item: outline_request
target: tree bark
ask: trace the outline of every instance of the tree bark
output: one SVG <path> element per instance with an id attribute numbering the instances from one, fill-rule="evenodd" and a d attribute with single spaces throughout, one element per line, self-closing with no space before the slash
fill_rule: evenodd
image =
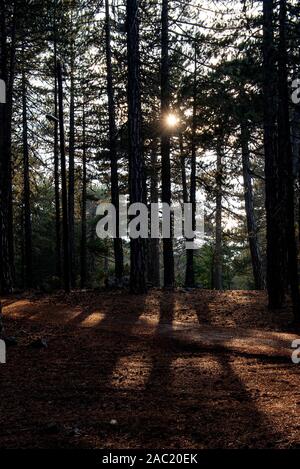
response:
<path id="1" fill-rule="evenodd" d="M 196 228 L 196 119 L 197 107 L 196 103 L 197 95 L 197 59 L 196 48 L 195 50 L 194 70 L 193 89 L 193 105 L 192 128 L 192 140 L 191 163 L 191 170 L 190 193 L 190 202 L 192 206 L 192 227 L 195 232 Z M 188 287 L 194 287 L 195 283 L 194 264 L 194 249 L 187 249 L 186 254 L 186 270 L 185 285 Z"/>
<path id="2" fill-rule="evenodd" d="M 169 58 L 169 7 L 168 0 L 162 0 L 162 6 L 161 21 L 162 25 L 161 44 L 161 116 L 162 118 L 161 155 L 162 175 L 161 173 L 162 187 L 162 202 L 171 206 L 171 176 L 170 153 L 170 135 L 168 129 L 165 128 L 164 121 L 170 110 L 170 81 Z M 174 262 L 173 244 L 172 235 L 170 236 L 172 237 L 163 239 L 164 280 L 164 286 L 167 288 L 173 288 L 175 283 Z"/>
<path id="3" fill-rule="evenodd" d="M 54 122 L 54 175 L 55 197 L 55 221 L 56 243 L 56 274 L 60 282 L 61 280 L 62 271 L 61 266 L 61 232 L 60 209 L 60 188 L 59 181 L 60 177 L 59 170 L 59 159 L 58 124 L 58 100 L 57 77 L 57 35 L 56 12 L 55 8 L 54 15 L 54 82 L 54 114 L 56 119 Z"/>
<path id="4" fill-rule="evenodd" d="M 267 242 L 267 285 L 269 304 L 269 309 L 276 309 L 282 307 L 284 299 L 284 273 L 285 269 L 284 242 L 281 235 L 284 230 L 280 229 L 281 225 L 280 214 L 281 214 L 280 205 L 278 171 L 278 155 L 275 138 L 276 136 L 276 109 L 275 105 L 276 93 L 275 78 L 276 74 L 275 61 L 273 17 L 274 17 L 274 4 L 273 0 L 263 0 L 263 76 L 264 82 L 263 86 L 264 104 L 264 136 L 266 195 Z"/>
<path id="5" fill-rule="evenodd" d="M 69 161 L 68 184 L 68 202 L 69 224 L 69 241 L 70 263 L 70 276 L 72 289 L 75 287 L 75 276 L 74 233 L 74 207 L 75 171 L 75 102 L 74 69 L 74 49 L 73 32 L 71 32 L 72 36 L 71 41 L 71 46 L 70 85 L 70 109 L 69 132 Z"/>
<path id="6" fill-rule="evenodd" d="M 283 209 L 281 212 L 286 214 L 284 220 L 286 224 L 285 229 L 287 253 L 287 263 L 289 284 L 290 284 L 293 308 L 295 318 L 300 319 L 300 302 L 298 273 L 297 250 L 295 234 L 294 194 L 293 159 L 291 141 L 291 135 L 289 109 L 288 66 L 286 31 L 287 13 L 286 0 L 280 0 L 280 32 L 278 62 L 278 143 L 279 159 L 281 166 L 282 200 Z"/>
<path id="7" fill-rule="evenodd" d="M 223 278 L 222 269 L 223 265 L 222 240 L 222 151 L 220 147 L 217 150 L 217 158 L 216 181 L 216 205 L 215 228 L 215 239 L 214 262 L 214 273 L 213 278 L 214 288 L 218 290 L 223 290 Z"/>
<path id="8" fill-rule="evenodd" d="M 30 172 L 29 159 L 28 136 L 27 106 L 27 91 L 25 71 L 25 50 L 24 41 L 23 39 L 22 48 L 22 102 L 23 124 L 23 197 L 24 219 L 24 259 L 25 263 L 24 268 L 25 275 L 24 278 L 25 288 L 32 288 L 32 233 L 31 218 L 30 193 Z"/>
<path id="9" fill-rule="evenodd" d="M 87 224 L 86 209 L 87 187 L 87 178 L 86 155 L 86 131 L 85 112 L 85 108 L 83 104 L 82 124 L 83 136 L 83 144 L 82 167 L 82 197 L 81 220 L 81 287 L 82 289 L 86 287 L 87 269 Z"/>
<path id="10" fill-rule="evenodd" d="M 179 142 L 180 158 L 181 172 L 182 192 L 182 197 L 183 203 L 188 203 L 188 191 L 187 187 L 186 166 L 186 156 L 184 151 L 183 140 L 183 136 L 182 131 L 179 136 Z"/>
<path id="11" fill-rule="evenodd" d="M 148 255 L 148 281 L 152 286 L 156 287 L 160 287 L 160 243 L 159 239 L 151 238 L 148 244 L 149 248 Z M 151 155 L 150 183 L 150 203 L 158 203 L 159 198 L 158 193 L 158 175 L 157 154 L 158 150 L 157 145 L 157 141 L 154 136 L 152 144 Z"/>
<path id="12" fill-rule="evenodd" d="M 61 177 L 62 199 L 63 232 L 63 256 L 64 278 L 64 287 L 66 292 L 70 291 L 71 282 L 70 275 L 70 263 L 69 240 L 69 227 L 68 204 L 67 184 L 66 167 L 65 141 L 64 120 L 63 95 L 63 86 L 62 67 L 59 61 L 57 64 L 58 97 L 59 107 L 59 117 L 60 139 L 61 167 Z"/>
<path id="13" fill-rule="evenodd" d="M 255 288 L 257 290 L 263 290 L 265 287 L 265 283 L 262 266 L 261 254 L 258 241 L 257 230 L 257 226 L 255 218 L 254 209 L 253 193 L 252 182 L 250 172 L 250 157 L 249 142 L 250 138 L 249 131 L 247 127 L 247 123 L 242 120 L 241 125 L 241 137 L 242 157 L 243 175 L 244 195 L 245 207 L 247 222 L 247 228 L 249 245 L 251 257 L 252 266 Z"/>
<path id="14" fill-rule="evenodd" d="M 111 39 L 109 1 L 105 0 L 106 23 L 106 55 L 107 77 L 108 112 L 109 118 L 109 144 L 111 168 L 111 200 L 116 210 L 116 238 L 114 238 L 115 275 L 117 280 L 121 282 L 124 272 L 123 251 L 122 240 L 119 235 L 119 191 L 118 170 L 117 147 L 117 133 L 115 117 L 115 107 L 113 83 L 112 62 Z"/>
<path id="15" fill-rule="evenodd" d="M 17 10 L 17 3 L 16 0 L 13 4 L 13 12 L 11 22 L 11 39 L 9 59 L 9 71 L 7 95 L 7 135 L 6 150 L 8 169 L 6 176 L 7 180 L 6 184 L 8 201 L 8 219 L 7 217 L 8 235 L 9 261 L 11 265 L 12 281 L 14 285 L 15 279 L 14 236 L 13 206 L 12 165 L 12 124 L 13 102 L 13 93 L 15 77 L 15 68 L 16 62 L 15 58 L 16 52 L 16 32 Z"/>
<path id="16" fill-rule="evenodd" d="M 137 0 L 127 0 L 127 50 L 128 72 L 128 83 L 127 87 L 128 97 L 128 118 L 129 140 L 129 176 L 130 198 L 130 203 L 144 202 L 143 183 L 143 161 L 142 150 L 141 127 L 141 109 L 140 86 L 140 68 L 139 45 L 139 33 L 138 4 Z M 139 238 L 130 240 L 130 257 L 131 261 L 130 270 L 130 288 L 132 293 L 144 293 L 147 291 L 146 270 L 146 244 L 144 239 Z"/>
<path id="17" fill-rule="evenodd" d="M 12 104 L 12 95 L 14 72 L 14 66 L 9 62 L 8 57 L 6 6 L 4 0 L 0 0 L 0 42 L 1 46 L 0 65 L 0 79 L 3 80 L 6 86 L 6 103 L 0 103 L 0 289 L 2 294 L 9 293 L 12 291 L 13 283 L 13 260 L 12 217 L 12 186 L 11 159 L 11 126 Z M 14 62 L 15 34 L 15 26 L 13 26 L 13 39 L 10 46 L 12 49 L 10 56 L 10 60 Z"/>

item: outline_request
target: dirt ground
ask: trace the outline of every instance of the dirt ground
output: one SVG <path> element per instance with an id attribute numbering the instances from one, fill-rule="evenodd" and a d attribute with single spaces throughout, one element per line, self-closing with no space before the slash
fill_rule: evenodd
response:
<path id="1" fill-rule="evenodd" d="M 70 295 L 11 297 L 3 299 L 4 307 L 5 334 L 17 338 L 17 345 L 7 348 L 7 364 L 0 364 L 0 448 L 183 448 L 187 449 L 216 448 L 300 448 L 300 366 L 291 362 L 291 341 L 300 337 L 300 332 L 289 326 L 292 319 L 289 309 L 281 313 L 268 313 L 264 292 L 235 292 L 187 291 L 183 289 L 170 292 L 155 290 L 145 296 L 132 296 L 123 292 L 74 292 Z M 37 338 L 46 339 L 48 348 L 34 349 L 29 345 Z"/>

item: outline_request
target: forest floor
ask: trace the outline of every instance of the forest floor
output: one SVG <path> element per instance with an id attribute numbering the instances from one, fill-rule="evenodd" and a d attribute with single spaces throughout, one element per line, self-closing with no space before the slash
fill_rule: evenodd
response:
<path id="1" fill-rule="evenodd" d="M 5 334 L 16 338 L 18 344 L 7 349 L 7 364 L 0 364 L 0 448 L 217 448 L 300 448 L 300 365 L 293 364 L 291 342 L 300 336 L 300 332 L 288 325 L 292 319 L 290 309 L 278 314 L 267 312 L 265 293 L 241 291 L 236 292 L 188 291 L 179 288 L 174 293 L 155 289 L 146 296 L 132 296 L 123 292 L 74 292 L 69 295 L 40 296 L 34 295 L 3 298 Z M 37 338 L 46 339 L 48 348 L 34 349 L 29 345 Z"/>

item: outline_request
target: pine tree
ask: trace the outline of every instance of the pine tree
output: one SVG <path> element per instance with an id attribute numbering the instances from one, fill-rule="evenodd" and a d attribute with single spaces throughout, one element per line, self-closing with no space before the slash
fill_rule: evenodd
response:
<path id="1" fill-rule="evenodd" d="M 295 232 L 294 197 L 294 183 L 292 153 L 289 105 L 288 72 L 287 42 L 286 35 L 287 11 L 286 0 L 280 0 L 280 16 L 278 62 L 278 148 L 279 157 L 278 159 L 279 165 L 282 200 L 281 202 L 284 206 L 281 214 L 286 226 L 281 227 L 284 232 L 286 242 L 287 258 L 287 269 L 293 305 L 294 315 L 299 321 L 300 317 L 300 302 L 298 272 L 297 249 L 296 245 Z"/>
<path id="2" fill-rule="evenodd" d="M 284 230 L 282 223 L 280 204 L 280 193 L 278 175 L 278 155 L 276 145 L 276 133 L 275 129 L 276 115 L 275 103 L 276 93 L 275 79 L 276 75 L 274 37 L 274 4 L 273 0 L 264 0 L 263 5 L 263 55 L 264 87 L 263 85 L 264 97 L 264 137 L 265 159 L 266 199 L 267 233 L 267 285 L 269 300 L 269 306 L 271 309 L 282 308 L 284 297 L 285 283 L 283 275 L 285 271 L 284 248 L 285 243 L 282 237 Z"/>
<path id="3" fill-rule="evenodd" d="M 139 25 L 138 4 L 137 0 L 127 0 L 127 49 L 128 71 L 128 118 L 129 140 L 129 176 L 130 198 L 131 204 L 144 201 L 144 195 L 143 191 L 144 187 L 143 166 L 141 131 L 141 111 L 140 88 L 140 82 L 139 39 Z M 145 293 L 147 290 L 146 273 L 146 255 L 145 242 L 141 237 L 130 241 L 130 286 L 132 293 Z"/>
<path id="4" fill-rule="evenodd" d="M 164 120 L 170 111 L 170 81 L 169 58 L 169 4 L 168 0 L 163 0 L 162 5 L 161 23 L 162 27 L 161 36 L 161 121 L 162 128 L 161 145 L 161 162 L 162 168 L 161 172 L 162 188 L 162 202 L 171 206 L 171 176 L 170 153 L 170 138 L 169 131 L 164 124 Z M 169 238 L 164 238 L 163 241 L 164 278 L 164 287 L 173 289 L 175 281 L 174 264 L 173 241 L 172 242 L 172 236 Z"/>
<path id="5" fill-rule="evenodd" d="M 61 163 L 61 176 L 62 198 L 63 235 L 63 272 L 64 288 L 66 292 L 69 292 L 71 287 L 70 262 L 70 250 L 69 227 L 68 201 L 67 188 L 66 160 L 65 147 L 64 115 L 63 96 L 63 79 L 62 66 L 59 61 L 57 65 L 58 99 L 59 117 L 60 145 Z"/>
<path id="6" fill-rule="evenodd" d="M 122 241 L 119 235 L 119 185 L 118 168 L 117 145 L 117 132 L 115 118 L 115 105 L 113 84 L 112 65 L 111 39 L 110 16 L 109 4 L 108 0 L 105 0 L 105 12 L 106 16 L 105 20 L 106 36 L 106 56 L 107 78 L 108 111 L 109 117 L 109 144 L 111 168 L 111 200 L 116 210 L 116 238 L 114 238 L 115 273 L 115 277 L 119 282 L 122 280 L 124 268 L 123 263 L 123 254 Z"/>
<path id="7" fill-rule="evenodd" d="M 15 70 L 16 25 L 16 5 L 13 3 L 13 12 L 5 0 L 1 0 L 0 5 L 1 47 L 1 63 L 0 78 L 5 83 L 6 91 L 6 102 L 0 104 L 0 203 L 1 207 L 0 212 L 0 244 L 1 276 L 0 280 L 2 293 L 6 293 L 11 291 L 13 286 L 14 268 L 13 226 L 12 195 L 12 172 L 11 137 L 12 105 Z M 8 45 L 8 26 L 10 29 L 10 45 Z M 9 17 L 12 18 L 9 23 Z"/>
<path id="8" fill-rule="evenodd" d="M 22 94 L 23 120 L 22 124 L 23 132 L 23 178 L 24 182 L 23 193 L 24 221 L 24 230 L 25 252 L 24 260 L 25 262 L 25 287 L 30 288 L 32 285 L 32 236 L 31 215 L 30 192 L 30 176 L 29 157 L 28 134 L 27 109 L 27 90 L 25 70 L 26 65 L 25 60 L 25 46 L 24 42 L 25 38 L 23 36 L 22 49 Z"/>

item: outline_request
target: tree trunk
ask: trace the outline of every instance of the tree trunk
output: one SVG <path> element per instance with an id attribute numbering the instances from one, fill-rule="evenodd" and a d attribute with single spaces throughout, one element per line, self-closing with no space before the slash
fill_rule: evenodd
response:
<path id="1" fill-rule="evenodd" d="M 139 33 L 138 4 L 137 0 L 127 0 L 127 49 L 128 71 L 128 118 L 129 140 L 129 174 L 130 202 L 134 203 L 138 202 L 142 203 L 144 199 L 143 188 L 143 162 L 141 132 L 141 110 L 140 87 L 140 72 L 139 43 Z M 139 238 L 130 240 L 130 256 L 131 260 L 130 275 L 130 288 L 132 293 L 144 293 L 147 291 L 146 270 L 146 244 L 144 239 Z"/>
<path id="2" fill-rule="evenodd" d="M 186 156 L 184 151 L 183 140 L 183 136 L 182 131 L 179 136 L 179 141 L 180 159 L 181 171 L 182 191 L 182 197 L 183 203 L 188 203 L 188 191 L 187 187 L 186 168 Z"/>
<path id="3" fill-rule="evenodd" d="M 85 113 L 85 109 L 83 104 L 82 128 L 83 132 L 83 144 L 82 167 L 82 197 L 81 220 L 81 287 L 82 289 L 86 287 L 87 267 L 87 231 L 86 208 L 86 204 L 87 190 L 86 186 L 87 182 L 86 153 L 86 132 Z"/>
<path id="4" fill-rule="evenodd" d="M 12 96 L 14 68 L 12 64 L 8 65 L 8 54 L 5 1 L 1 0 L 0 3 L 1 52 L 0 79 L 3 80 L 6 86 L 6 103 L 0 103 L 0 289 L 2 294 L 11 292 L 13 284 L 13 250 L 12 227 L 12 203 L 11 199 L 12 191 L 11 156 L 11 126 L 12 104 Z M 14 61 L 14 50 L 10 55 L 10 59 Z M 15 47 L 14 38 L 11 44 L 12 51 Z M 10 68 L 10 73 L 7 72 Z"/>
<path id="5" fill-rule="evenodd" d="M 294 314 L 297 319 L 300 319 L 300 300 L 298 274 L 297 251 L 295 232 L 294 193 L 293 160 L 291 141 L 289 106 L 288 71 L 287 65 L 288 63 L 287 51 L 286 30 L 287 13 L 286 8 L 286 0 L 280 0 L 280 35 L 278 61 L 278 102 L 278 141 L 279 161 L 281 161 L 282 173 L 280 179 L 282 183 L 282 193 L 283 209 L 281 212 L 286 214 L 284 220 L 286 224 L 285 230 L 286 236 L 287 258 L 288 277 L 291 290 L 292 301 Z"/>
<path id="6" fill-rule="evenodd" d="M 281 214 L 279 196 L 279 182 L 277 173 L 278 167 L 278 156 L 275 139 L 276 133 L 276 112 L 275 103 L 276 95 L 275 78 L 276 74 L 275 61 L 273 17 L 274 4 L 273 0 L 264 0 L 263 5 L 263 19 L 264 23 L 263 40 L 263 65 L 264 83 L 263 87 L 264 101 L 264 140 L 265 162 L 266 197 L 267 239 L 267 286 L 269 302 L 269 308 L 274 309 L 281 308 L 284 300 L 284 273 L 285 269 L 284 246 L 284 241 L 281 236 L 281 223 L 280 216 Z"/>
<path id="7" fill-rule="evenodd" d="M 148 255 L 148 281 L 152 286 L 156 287 L 160 287 L 160 244 L 159 239 L 150 238 L 148 245 L 149 246 Z M 159 198 L 158 193 L 158 178 L 157 155 L 157 141 L 154 136 L 152 144 L 151 155 L 150 183 L 150 203 L 158 203 Z"/>
<path id="8" fill-rule="evenodd" d="M 63 97 L 63 87 L 62 66 L 58 61 L 57 66 L 58 95 L 59 109 L 59 117 L 60 139 L 61 165 L 61 177 L 62 199 L 63 232 L 63 250 L 64 284 L 65 291 L 68 292 L 70 291 L 70 265 L 69 242 L 69 227 L 68 204 L 67 185 L 66 166 L 65 143 L 64 120 Z"/>
<path id="9" fill-rule="evenodd" d="M 75 169 L 75 103 L 75 99 L 74 92 L 75 94 L 74 83 L 74 49 L 73 36 L 72 34 L 71 45 L 71 55 L 70 78 L 70 110 L 69 133 L 69 169 L 68 178 L 69 182 L 68 187 L 68 201 L 69 223 L 69 240 L 70 262 L 70 275 L 71 285 L 74 289 L 75 285 L 75 272 L 74 245 L 74 199 L 75 177 L 74 171 Z"/>
<path id="10" fill-rule="evenodd" d="M 8 165 L 7 180 L 7 185 L 6 183 L 8 199 L 8 217 L 7 221 L 8 231 L 8 235 L 9 257 L 11 266 L 12 278 L 12 282 L 15 283 L 14 244 L 14 234 L 13 211 L 12 176 L 12 123 L 13 101 L 13 94 L 15 75 L 15 66 L 16 62 L 15 58 L 16 52 L 16 32 L 17 10 L 17 2 L 15 1 L 13 5 L 13 13 L 11 29 L 10 59 L 9 68 L 9 74 L 7 96 L 7 149 L 6 147 Z"/>
<path id="11" fill-rule="evenodd" d="M 196 228 L 196 116 L 197 108 L 196 104 L 197 94 L 197 59 L 196 48 L 195 50 L 194 72 L 193 93 L 193 105 L 192 128 L 192 140 L 191 163 L 191 170 L 190 193 L 190 202 L 192 206 L 192 227 L 195 232 Z M 195 283 L 194 264 L 194 249 L 186 249 L 186 270 L 185 285 L 188 287 L 194 287 Z"/>
<path id="12" fill-rule="evenodd" d="M 59 181 L 60 177 L 59 172 L 59 157 L 58 134 L 58 101 L 57 78 L 57 36 L 56 13 L 55 9 L 54 16 L 54 82 L 54 114 L 56 119 L 54 122 L 54 175 L 55 197 L 55 221 L 56 243 L 56 274 L 61 282 L 61 232 L 60 209 L 60 192 Z"/>
<path id="13" fill-rule="evenodd" d="M 31 218 L 30 195 L 30 172 L 29 159 L 28 136 L 27 107 L 27 91 L 25 71 L 25 51 L 24 40 L 22 46 L 22 95 L 23 129 L 23 197 L 24 219 L 24 259 L 25 263 L 24 268 L 25 273 L 24 280 L 25 288 L 32 288 L 32 233 Z"/>
<path id="14" fill-rule="evenodd" d="M 250 137 L 246 122 L 242 120 L 241 125 L 241 137 L 242 157 L 243 175 L 244 195 L 247 224 L 248 239 L 251 257 L 252 266 L 255 288 L 257 290 L 262 290 L 265 288 L 265 284 L 262 266 L 261 255 L 257 234 L 257 227 L 254 212 L 253 190 L 250 172 L 250 158 L 249 143 Z"/>
<path id="15" fill-rule="evenodd" d="M 171 206 L 171 176 L 170 153 L 170 137 L 168 129 L 164 128 L 164 120 L 170 110 L 170 87 L 169 54 L 169 24 L 168 13 L 169 9 L 168 0 L 162 0 L 162 7 L 161 21 L 162 25 L 161 46 L 161 124 L 162 128 L 161 145 L 161 156 L 162 172 L 161 176 L 162 184 L 162 202 Z M 164 286 L 167 288 L 173 288 L 175 283 L 174 264 L 174 259 L 172 233 L 170 238 L 164 238 L 163 241 L 164 278 Z"/>
<path id="16" fill-rule="evenodd" d="M 216 182 L 216 199 L 215 236 L 214 266 L 214 274 L 213 278 L 214 288 L 218 290 L 223 290 L 223 283 L 222 266 L 223 262 L 222 243 L 222 152 L 221 148 L 217 148 L 217 159 Z"/>
<path id="17" fill-rule="evenodd" d="M 115 108 L 113 84 L 112 63 L 111 43 L 110 20 L 109 1 L 105 0 L 106 22 L 106 54 L 107 76 L 108 113 L 109 117 L 109 144 L 111 168 L 111 200 L 116 210 L 116 238 L 114 238 L 115 275 L 117 280 L 121 282 L 124 273 L 123 258 L 123 251 L 122 240 L 119 235 L 119 191 L 118 170 L 117 147 L 117 132 L 115 118 Z"/>
<path id="18" fill-rule="evenodd" d="M 298 236 L 298 251 L 300 247 L 300 110 L 299 106 L 294 106 L 293 111 L 291 122 L 291 138 L 293 161 L 293 168 L 294 176 L 297 181 L 297 188 L 298 188 L 296 196 L 297 200 L 297 205 L 298 211 L 297 209 L 298 218 L 297 216 Z M 294 77 L 297 77 L 297 70 L 294 71 Z"/>

